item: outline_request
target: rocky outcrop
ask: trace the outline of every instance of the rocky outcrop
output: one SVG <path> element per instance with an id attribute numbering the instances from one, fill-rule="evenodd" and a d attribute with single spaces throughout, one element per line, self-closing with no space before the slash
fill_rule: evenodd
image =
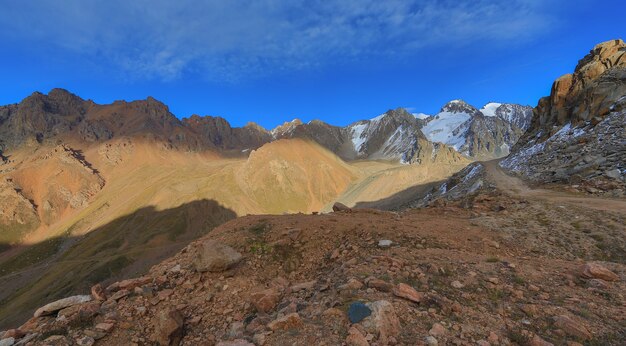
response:
<path id="1" fill-rule="evenodd" d="M 519 141 L 508 158 L 501 165 L 534 181 L 544 182 L 549 181 L 579 183 L 583 181 L 590 181 L 609 190 L 619 190 L 624 182 L 626 150 L 626 130 L 624 126 L 626 95 L 626 44 L 621 40 L 612 40 L 597 45 L 578 63 L 573 74 L 567 74 L 557 79 L 553 84 L 550 96 L 542 98 L 535 109 L 532 124 L 528 131 Z"/>
<path id="2" fill-rule="evenodd" d="M 247 151 L 256 149 L 272 140 L 272 135 L 266 130 L 260 126 L 254 123 L 250 123 L 243 127 L 239 128 L 233 128 L 224 118 L 207 116 L 202 117 L 197 115 L 194 115 L 189 118 L 183 119 L 184 124 L 194 132 L 200 135 L 200 137 L 206 144 L 222 150 L 226 150 Z"/>
<path id="3" fill-rule="evenodd" d="M 68 307 L 84 303 L 91 301 L 91 296 L 87 295 L 78 295 L 80 296 L 75 296 L 64 298 L 54 302 L 48 304 L 42 307 L 35 311 L 34 317 L 39 317 L 51 314 Z"/>

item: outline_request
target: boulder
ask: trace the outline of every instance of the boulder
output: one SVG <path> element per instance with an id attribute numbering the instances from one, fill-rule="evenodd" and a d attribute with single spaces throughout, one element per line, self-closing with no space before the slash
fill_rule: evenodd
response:
<path id="1" fill-rule="evenodd" d="M 351 208 L 339 202 L 335 202 L 337 203 L 334 203 L 332 208 L 334 212 L 340 212 L 344 211 L 348 212 L 351 211 Z"/>
<path id="2" fill-rule="evenodd" d="M 196 250 L 197 251 L 194 260 L 195 269 L 200 272 L 220 272 L 231 268 L 237 264 L 242 260 L 242 255 L 230 246 L 221 243 L 213 240 L 206 240 L 197 245 Z"/>
<path id="3" fill-rule="evenodd" d="M 419 292 L 418 292 L 410 286 L 406 284 L 402 283 L 401 283 L 394 287 L 393 292 L 394 295 L 414 302 L 419 303 L 421 302 L 423 298 L 423 294 Z"/>
<path id="4" fill-rule="evenodd" d="M 153 320 L 154 332 L 151 339 L 160 345 L 167 346 L 171 345 L 175 346 L 180 344 L 183 336 L 183 316 L 179 311 L 171 309 L 172 310 L 159 310 Z"/>
<path id="5" fill-rule="evenodd" d="M 33 317 L 38 317 L 46 315 L 52 314 L 62 309 L 75 305 L 91 301 L 92 297 L 89 295 L 76 295 L 78 296 L 67 297 L 48 304 L 36 310 Z"/>
<path id="6" fill-rule="evenodd" d="M 580 276 L 584 278 L 591 279 L 601 279 L 607 281 L 619 281 L 619 277 L 616 274 L 599 264 L 593 263 L 587 263 L 580 268 Z"/>
<path id="7" fill-rule="evenodd" d="M 389 301 L 383 300 L 382 300 L 366 304 L 372 311 L 371 315 L 363 320 L 361 324 L 365 329 L 368 332 L 378 337 L 378 343 L 382 345 L 388 345 L 390 338 L 396 338 L 400 331 L 400 322 L 393 306 Z"/>

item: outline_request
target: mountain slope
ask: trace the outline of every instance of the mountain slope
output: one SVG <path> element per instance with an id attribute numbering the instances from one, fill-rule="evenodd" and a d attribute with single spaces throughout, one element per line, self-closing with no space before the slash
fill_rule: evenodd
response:
<path id="1" fill-rule="evenodd" d="M 575 186 L 583 182 L 591 184 L 589 191 L 599 190 L 623 194 L 626 169 L 626 129 L 624 120 L 626 116 L 626 44 L 621 40 L 612 40 L 597 45 L 578 64 L 573 74 L 564 75 L 554 82 L 550 96 L 542 98 L 535 109 L 532 124 L 528 131 L 515 146 L 512 154 L 500 165 L 534 181 L 547 182 L 569 182 Z"/>
<path id="2" fill-rule="evenodd" d="M 426 119 L 426 123 L 422 130 L 429 140 L 435 142 L 440 142 L 453 147 L 459 152 L 469 157 L 477 159 L 488 159 L 502 157 L 508 155 L 510 149 L 524 132 L 529 124 L 532 113 L 531 108 L 512 104 L 489 103 L 479 110 L 461 100 L 454 100 L 443 106 L 439 113 Z"/>

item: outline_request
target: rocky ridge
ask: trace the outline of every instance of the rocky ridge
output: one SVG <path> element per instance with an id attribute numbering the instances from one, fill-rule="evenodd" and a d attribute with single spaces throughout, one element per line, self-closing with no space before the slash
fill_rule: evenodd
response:
<path id="1" fill-rule="evenodd" d="M 573 74 L 562 76 L 554 82 L 550 96 L 541 99 L 534 111 L 534 117 L 530 128 L 513 149 L 513 153 L 502 162 L 501 166 L 536 182 L 564 182 L 578 185 L 583 181 L 596 186 L 591 191 L 596 191 L 623 190 L 626 169 L 623 164 L 626 153 L 626 130 L 624 120 L 626 113 L 626 44 L 621 40 L 612 40 L 597 45 L 586 57 L 579 61 Z"/>
<path id="2" fill-rule="evenodd" d="M 420 131 L 435 118 L 423 118 L 417 117 L 400 108 L 389 111 L 374 119 L 359 121 L 344 127 L 333 126 L 320 121 L 312 121 L 306 124 L 297 119 L 268 131 L 253 122 L 241 128 L 232 127 L 224 118 L 195 115 L 179 120 L 169 110 L 167 106 L 153 98 L 131 102 L 117 101 L 108 105 L 99 105 L 90 100 L 85 100 L 63 89 L 52 89 L 48 95 L 36 92 L 17 104 L 0 107 L 0 150 L 10 150 L 25 145 L 35 145 L 43 143 L 57 143 L 77 140 L 83 143 L 105 142 L 114 138 L 135 137 L 163 142 L 171 147 L 186 150 L 213 150 L 228 154 L 244 155 L 271 141 L 288 138 L 300 138 L 313 140 L 324 146 L 345 160 L 364 159 L 398 160 L 407 163 L 421 163 L 431 154 L 435 155 L 442 146 L 426 142 L 441 142 L 454 147 L 466 156 L 477 158 L 503 156 L 519 136 L 526 121 L 526 109 L 522 106 L 507 104 L 494 104 L 487 117 L 471 106 L 471 113 L 477 116 L 463 124 L 459 129 L 449 129 L 467 140 L 463 147 L 425 135 Z M 450 108 L 450 112 L 468 112 L 458 107 L 452 107 L 450 102 L 444 109 Z"/>

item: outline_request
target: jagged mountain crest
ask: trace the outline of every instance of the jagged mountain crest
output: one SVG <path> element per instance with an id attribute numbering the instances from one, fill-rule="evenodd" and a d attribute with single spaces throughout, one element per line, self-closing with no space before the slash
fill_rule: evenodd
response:
<path id="1" fill-rule="evenodd" d="M 165 142 L 170 146 L 194 151 L 207 149 L 236 154 L 246 153 L 274 140 L 285 138 L 301 138 L 315 141 L 346 160 L 361 159 L 399 160 L 403 162 L 415 162 L 416 153 L 422 153 L 423 146 L 435 148 L 425 142 L 440 142 L 470 157 L 502 156 L 505 152 L 497 148 L 511 146 L 518 137 L 517 129 L 528 122 L 528 118 L 519 116 L 526 110 L 523 106 L 489 103 L 489 115 L 461 100 L 450 101 L 441 108 L 441 112 L 433 116 L 411 114 L 404 108 L 392 109 L 370 120 L 361 120 L 344 127 L 335 126 L 319 121 L 304 123 L 298 119 L 283 124 L 269 131 L 256 124 L 249 124 L 243 127 L 232 127 L 228 121 L 222 117 L 193 115 L 179 120 L 165 104 L 151 97 L 131 102 L 116 101 L 111 104 L 100 105 L 89 100 L 85 100 L 63 89 L 53 89 L 47 95 L 36 92 L 17 104 L 0 107 L 0 148 L 15 148 L 28 141 L 39 142 L 68 139 L 72 138 L 87 142 L 109 141 L 115 137 L 138 137 Z M 480 117 L 493 119 L 478 121 L 482 125 L 482 130 L 471 122 Z M 489 140 L 475 140 L 475 133 L 488 136 Z"/>

